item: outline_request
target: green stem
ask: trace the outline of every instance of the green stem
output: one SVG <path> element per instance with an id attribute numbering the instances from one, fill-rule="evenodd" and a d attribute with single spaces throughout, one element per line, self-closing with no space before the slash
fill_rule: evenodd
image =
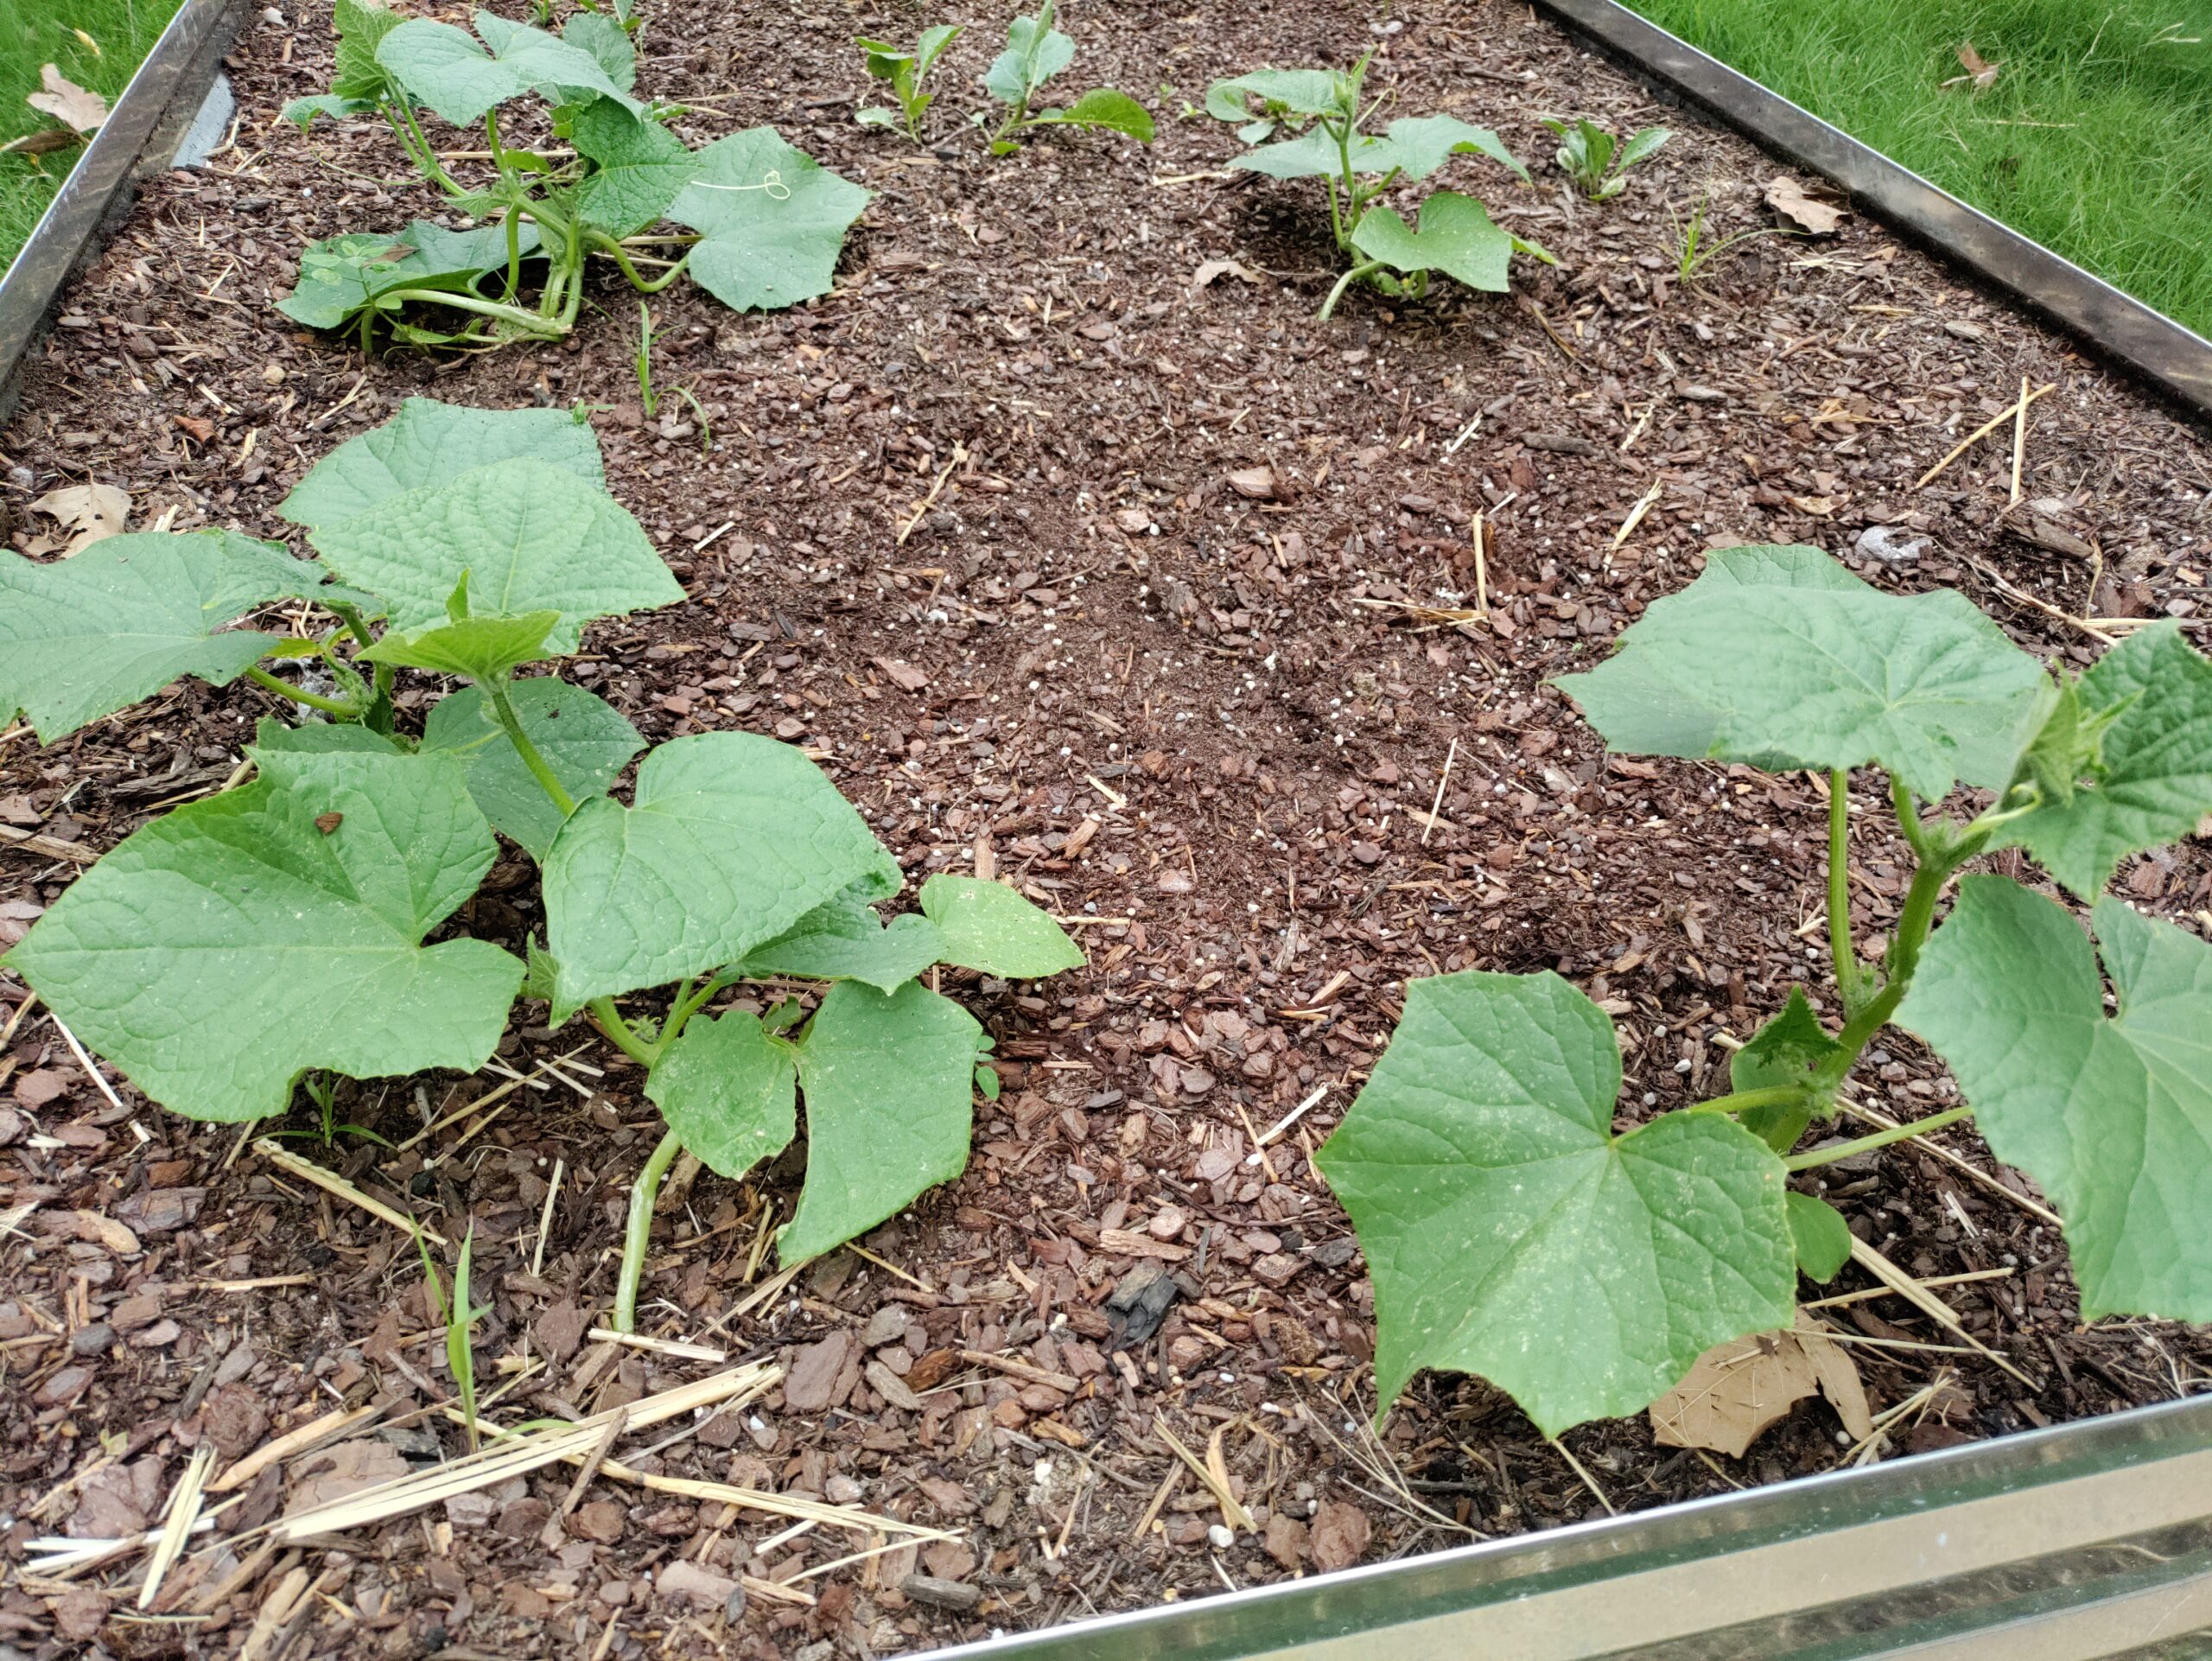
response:
<path id="1" fill-rule="evenodd" d="M 1802 1104 L 1808 1094 L 1808 1087 L 1796 1084 L 1760 1087 L 1735 1092 L 1694 1104 L 1684 1111 L 1695 1113 L 1737 1113 L 1768 1106 L 1791 1106 Z"/>
<path id="2" fill-rule="evenodd" d="M 357 705 L 309 691 L 292 684 L 255 665 L 247 667 L 245 672 L 247 678 L 269 690 L 301 703 L 321 710 L 345 722 L 357 721 L 362 712 Z"/>
<path id="3" fill-rule="evenodd" d="M 588 1011 L 603 1034 L 632 1060 L 650 1071 L 658 1059 L 658 1047 L 645 1044 L 620 1013 L 612 997 L 601 997 L 591 1001 L 587 1006 Z"/>
<path id="4" fill-rule="evenodd" d="M 1916 859 L 1926 863 L 1933 856 L 1933 843 L 1919 817 L 1918 808 L 1909 789 L 1893 775 L 1891 780 L 1892 805 L 1901 831 Z"/>
<path id="5" fill-rule="evenodd" d="M 410 289 L 389 292 L 384 298 L 399 302 L 416 301 L 465 310 L 512 323 L 542 336 L 547 335 L 547 320 L 542 314 L 457 292 Z"/>
<path id="6" fill-rule="evenodd" d="M 1351 268 L 1342 276 L 1325 300 L 1318 315 L 1318 321 L 1328 321 L 1343 295 L 1351 283 L 1370 276 L 1382 267 L 1384 261 L 1370 260 Z"/>
<path id="7" fill-rule="evenodd" d="M 1783 1159 L 1785 1169 L 1792 1173 L 1816 1168 L 1863 1152 L 1869 1151 L 1949 1125 L 1971 1116 L 1972 1109 L 1961 1105 L 1915 1122 L 1903 1123 L 1849 1142 L 1814 1149 Z"/>
<path id="8" fill-rule="evenodd" d="M 1836 768 L 1829 774 L 1829 824 L 1827 929 L 1835 977 L 1847 1014 L 1855 1011 L 1866 995 L 1865 976 L 1853 947 L 1849 914 L 1848 853 L 1848 769 Z"/>
<path id="9" fill-rule="evenodd" d="M 521 760 L 564 818 L 575 811 L 575 802 L 524 732 L 503 682 L 487 681 L 481 684 L 500 723 Z"/>
<path id="10" fill-rule="evenodd" d="M 635 1331 L 635 1308 L 647 1251 L 653 1214 L 663 1179 L 682 1145 L 676 1133 L 670 1130 L 654 1148 L 632 1187 L 612 1327 L 614 1331 L 626 1333 Z"/>
<path id="11" fill-rule="evenodd" d="M 585 237 L 598 250 L 613 259 L 634 289 L 642 294 L 652 295 L 662 291 L 685 270 L 691 256 L 689 250 L 657 278 L 645 278 L 638 272 L 620 243 L 614 239 L 595 229 L 586 229 Z"/>

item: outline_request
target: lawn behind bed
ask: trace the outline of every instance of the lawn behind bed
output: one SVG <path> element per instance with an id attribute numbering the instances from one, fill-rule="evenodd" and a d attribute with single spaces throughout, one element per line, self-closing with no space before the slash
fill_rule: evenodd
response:
<path id="1" fill-rule="evenodd" d="M 1634 10 L 1953 193 L 2193 328 L 2212 337 L 2212 0 L 1624 0 Z M 1974 90 L 1958 53 L 1967 42 L 1997 73 L 1986 89 Z"/>
<path id="2" fill-rule="evenodd" d="M 41 65 L 54 62 L 65 78 L 113 102 L 177 9 L 181 0 L 0 0 L 0 143 L 58 124 L 25 103 L 26 95 L 40 90 Z M 42 156 L 0 155 L 0 270 L 11 262 L 82 150 L 73 148 Z"/>

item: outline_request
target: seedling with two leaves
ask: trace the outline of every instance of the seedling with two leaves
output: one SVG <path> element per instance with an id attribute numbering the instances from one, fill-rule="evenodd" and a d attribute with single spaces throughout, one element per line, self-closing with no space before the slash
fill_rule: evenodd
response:
<path id="1" fill-rule="evenodd" d="M 1045 0 L 1036 14 L 1016 16 L 1009 25 L 1007 48 L 992 61 L 982 79 L 985 90 L 1006 111 L 989 139 L 993 156 L 1008 155 L 1020 148 L 1019 135 L 1041 128 L 1060 127 L 1118 131 L 1148 144 L 1154 138 L 1155 126 L 1152 115 L 1131 96 L 1108 86 L 1085 92 L 1067 107 L 1038 107 L 1037 101 L 1046 86 L 1072 63 L 1076 49 L 1073 39 L 1056 27 L 1056 0 Z"/>
<path id="2" fill-rule="evenodd" d="M 1084 957 L 1052 918 L 1007 886 L 944 874 L 922 885 L 919 912 L 884 921 L 873 908 L 903 886 L 899 866 L 826 776 L 798 749 L 752 733 L 710 732 L 670 740 L 643 755 L 626 804 L 610 792 L 645 745 L 623 715 L 580 684 L 518 671 L 575 653 L 587 625 L 684 597 L 639 525 L 607 493 L 591 430 L 563 410 L 477 411 L 413 398 L 392 421 L 338 448 L 299 482 L 282 510 L 307 530 L 316 561 L 224 531 L 116 536 L 51 565 L 0 552 L 0 710 L 22 710 L 48 743 L 190 676 L 217 687 L 244 678 L 331 719 L 295 728 L 264 717 L 249 749 L 254 780 L 156 819 L 87 869 L 3 959 L 80 1038 L 156 1102 L 194 1119 L 246 1122 L 284 1112 L 302 1077 L 478 1070 L 495 1050 L 518 994 L 546 1001 L 554 1028 L 583 1012 L 637 1067 L 669 1126 L 635 1185 L 613 1319 L 631 1324 L 660 1178 L 681 1149 L 734 1179 L 786 1147 L 804 1097 L 810 1151 L 805 1187 L 778 1244 L 787 1263 L 813 1257 L 866 1230 L 964 1167 L 985 1035 L 973 1017 L 916 978 L 938 964 L 1027 980 L 1079 964 Z M 544 935 L 519 957 L 492 942 L 459 936 L 423 943 L 472 897 L 498 855 L 495 830 L 537 862 Z M 398 731 L 392 691 L 403 670 L 467 681 L 429 707 L 418 735 Z M 327 632 L 298 636 L 232 625 L 276 600 L 310 601 L 338 620 Z M 756 1001 L 713 1007 L 732 988 L 769 980 L 816 989 L 765 1019 Z M 273 672 L 307 659 L 327 690 Z"/>
<path id="3" fill-rule="evenodd" d="M 1376 1290 L 1378 1391 L 1388 1403 L 1421 1366 L 1479 1372 L 1511 1395 L 1545 1433 L 1646 1407 L 1715 1345 L 1791 1325 L 1799 1270 L 1824 1280 L 1850 1255 L 1845 1219 L 1790 1176 L 1973 1116 L 1993 1154 L 2031 1176 L 2063 1214 L 2084 1320 L 2115 1312 L 2212 1321 L 2212 1234 L 2197 1225 L 2212 1184 L 2212 945 L 2105 894 L 2121 861 L 2191 834 L 2212 806 L 2212 665 L 2166 620 L 2135 632 L 2077 679 L 2047 670 L 1955 592 L 1904 597 L 1873 589 L 1810 547 L 1743 547 L 1719 551 L 1687 591 L 1654 603 L 1605 664 L 1560 683 L 1616 750 L 1817 772 L 1827 787 L 1827 922 L 1834 977 L 1824 1019 L 1801 987 L 1732 1059 L 1729 1093 L 1615 1130 L 1621 1052 L 1608 1015 L 1560 976 L 1459 972 L 1413 983 L 1395 1037 L 1318 1162 L 1357 1226 Z M 1923 1041 L 1950 1068 L 1964 1104 L 1844 1142 L 1793 1151 L 1891 1022 Z M 1915 868 L 1878 964 L 1862 963 L 1851 938 L 1847 870 L 1855 769 L 1861 802 L 1887 804 Z M 2011 848 L 2032 856 L 2057 887 L 2088 906 L 2098 951 L 2063 905 L 2007 876 L 1961 874 L 1980 856 Z M 1961 785 L 1979 794 L 1962 818 L 1929 814 Z"/>
<path id="4" fill-rule="evenodd" d="M 1351 284 L 1365 282 L 1388 295 L 1418 297 L 1426 293 L 1432 272 L 1441 272 L 1478 291 L 1505 292 L 1510 289 L 1510 260 L 1516 251 L 1555 264 L 1548 251 L 1494 225 L 1482 202 L 1457 192 L 1438 189 L 1421 200 L 1413 226 L 1378 200 L 1399 181 L 1425 181 L 1459 153 L 1484 156 L 1527 183 L 1529 175 L 1494 132 L 1446 115 L 1395 119 L 1380 136 L 1362 130 L 1383 100 L 1367 101 L 1364 87 L 1371 52 L 1350 70 L 1262 70 L 1214 82 L 1206 92 L 1205 110 L 1217 119 L 1237 124 L 1239 138 L 1252 147 L 1232 165 L 1278 179 L 1318 177 L 1324 180 L 1334 240 L 1351 264 L 1327 296 L 1319 315 L 1326 321 Z"/>
<path id="5" fill-rule="evenodd" d="M 855 117 L 861 125 L 903 128 L 909 138 L 918 144 L 924 142 L 922 120 L 937 95 L 923 91 L 923 83 L 941 54 L 962 31 L 961 25 L 941 25 L 925 29 L 912 50 L 902 50 L 888 41 L 856 36 L 855 43 L 862 52 L 869 76 L 886 81 L 897 103 L 896 109 L 878 105 L 862 106 Z"/>
<path id="6" fill-rule="evenodd" d="M 825 169 L 765 125 L 730 135 L 694 152 L 666 124 L 677 110 L 635 97 L 634 19 L 597 10 L 573 15 L 558 35 L 478 11 L 474 35 L 451 23 L 401 16 L 370 0 L 335 0 L 339 43 L 332 92 L 289 105 L 285 114 L 304 130 L 318 118 L 378 114 L 387 122 L 419 173 L 478 226 L 458 231 L 417 220 L 399 233 L 346 233 L 306 250 L 296 284 L 279 309 L 310 328 L 353 330 L 367 350 L 380 331 L 398 344 L 480 347 L 567 335 L 580 315 L 587 259 L 609 259 L 639 292 L 651 296 L 684 275 L 737 310 L 785 309 L 830 290 L 845 233 L 867 205 L 870 194 Z M 448 169 L 421 121 L 423 109 L 456 127 L 481 126 L 493 177 L 465 182 Z M 524 96 L 543 103 L 565 150 L 536 150 L 504 142 L 500 111 Z M 524 296 L 525 264 L 545 270 L 534 304 Z M 682 234 L 655 232 L 664 220 L 686 227 Z M 448 321 L 422 321 L 423 307 Z M 683 251 L 663 260 L 645 249 Z"/>
<path id="7" fill-rule="evenodd" d="M 1554 159 L 1581 194 L 1593 202 L 1607 201 L 1625 191 L 1627 172 L 1653 155 L 1672 137 L 1670 130 L 1659 127 L 1643 129 L 1624 140 L 1586 118 L 1577 118 L 1573 123 L 1545 117 L 1541 124 L 1563 141 Z"/>

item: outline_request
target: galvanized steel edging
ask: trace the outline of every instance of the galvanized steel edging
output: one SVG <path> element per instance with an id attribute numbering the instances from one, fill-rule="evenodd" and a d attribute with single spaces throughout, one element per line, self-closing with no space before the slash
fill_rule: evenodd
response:
<path id="1" fill-rule="evenodd" d="M 1619 1518 L 1103 1618 L 934 1652 L 948 1661 L 1847 1661 L 1907 1655 L 1929 1661 L 2090 1661 L 2091 1658 L 2212 1655 L 2212 1398 L 2200 1398 Z"/>
<path id="2" fill-rule="evenodd" d="M 12 404 L 18 370 L 71 277 L 94 249 L 122 191 L 141 174 L 143 158 L 172 150 L 204 97 L 243 19 L 246 0 L 185 0 L 139 67 L 0 283 L 0 417 Z"/>
<path id="3" fill-rule="evenodd" d="M 1536 0 L 1557 22 L 1592 41 L 1643 78 L 1665 86 L 1780 156 L 1841 188 L 1886 220 L 2074 334 L 2105 356 L 2202 414 L 2212 415 L 2212 342 L 1958 199 L 1799 106 L 1620 5 L 1614 0 Z"/>

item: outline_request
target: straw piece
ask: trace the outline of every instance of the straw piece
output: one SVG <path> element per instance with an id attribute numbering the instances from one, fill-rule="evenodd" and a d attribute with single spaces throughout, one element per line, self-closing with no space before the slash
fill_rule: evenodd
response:
<path id="1" fill-rule="evenodd" d="M 968 1363 L 989 1367 L 1029 1383 L 1046 1386 L 1071 1395 L 1080 1388 L 1080 1381 L 1070 1375 L 1048 1371 L 1014 1359 L 969 1349 L 962 1349 L 960 1358 Z"/>
<path id="2" fill-rule="evenodd" d="M 416 1235 L 442 1246 L 448 1244 L 438 1231 L 387 1206 L 331 1171 L 290 1152 L 272 1139 L 263 1137 L 253 1142 L 253 1149 L 289 1173 L 338 1197 L 412 1237 Z"/>
<path id="3" fill-rule="evenodd" d="M 588 1331 L 587 1337 L 592 1340 L 651 1352 L 677 1359 L 719 1364 L 727 1360 L 727 1352 L 718 1348 L 660 1339 L 640 1333 L 622 1332 L 594 1327 Z"/>
<path id="4" fill-rule="evenodd" d="M 1851 1258 L 1958 1337 L 1983 1357 L 2037 1394 L 2042 1385 L 1967 1332 L 1955 1312 L 1887 1257 L 1854 1236 L 1852 1241 Z"/>
<path id="5" fill-rule="evenodd" d="M 2025 405 L 2056 390 L 2056 383 L 2029 391 L 2024 388 L 2017 404 L 2008 406 L 1963 440 L 1916 481 L 1913 489 L 1925 487 L 1974 444 L 2024 410 Z"/>
<path id="6" fill-rule="evenodd" d="M 212 1443 L 203 1442 L 198 1447 L 172 1493 L 166 1518 L 149 1558 L 144 1583 L 136 1602 L 141 1612 L 152 1608 L 164 1578 L 181 1554 L 199 1518 L 203 1501 L 203 1486 L 215 1451 Z"/>
<path id="7" fill-rule="evenodd" d="M 1228 1484 L 1225 1469 L 1218 1474 L 1178 1438 L 1161 1417 L 1155 1416 L 1154 1428 L 1160 1437 L 1213 1494 L 1226 1524 L 1234 1529 L 1254 1532 L 1256 1524 Z M 1218 1429 L 1208 1448 L 1212 1464 L 1220 1464 L 1219 1446 L 1221 1432 Z"/>
<path id="8" fill-rule="evenodd" d="M 355 1410 L 336 1409 L 254 1450 L 230 1467 L 206 1487 L 210 1493 L 227 1492 L 246 1486 L 265 1467 L 341 1436 L 379 1414 L 384 1409 L 373 1403 Z"/>

